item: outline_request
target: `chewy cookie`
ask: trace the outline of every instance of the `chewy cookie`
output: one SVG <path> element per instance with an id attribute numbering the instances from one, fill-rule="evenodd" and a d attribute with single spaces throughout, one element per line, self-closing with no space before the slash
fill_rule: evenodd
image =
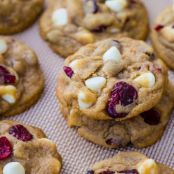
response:
<path id="1" fill-rule="evenodd" d="M 55 174 L 59 174 L 61 167 L 61 158 L 57 151 L 56 146 L 51 140 L 48 140 L 42 130 L 38 128 L 12 121 L 6 120 L 8 121 L 0 121 L 0 174 Z"/>
<path id="2" fill-rule="evenodd" d="M 87 174 L 121 174 L 119 173 L 126 174 L 169 174 L 173 174 L 174 172 L 174 170 L 162 164 L 158 163 L 144 155 L 140 153 L 136 152 L 120 152 L 112 158 L 104 160 L 95 164 L 94 165 L 91 170 L 88 171 Z"/>
<path id="3" fill-rule="evenodd" d="M 21 113 L 22 112 L 27 109 L 38 100 L 42 91 L 44 87 L 44 78 L 42 72 L 38 63 L 38 60 L 36 55 L 29 47 L 22 43 L 14 39 L 5 37 L 0 37 L 0 114 L 3 116 L 9 116 Z"/>
<path id="4" fill-rule="evenodd" d="M 57 53 L 64 57 L 66 57 L 72 54 L 78 50 L 82 46 L 100 40 L 113 37 L 114 36 L 122 34 L 137 39 L 145 39 L 148 31 L 148 19 L 146 10 L 144 6 L 140 0 L 70 0 L 55 0 L 50 0 L 50 6 L 43 15 L 40 21 L 40 31 L 41 35 L 48 43 L 51 48 Z"/>
<path id="5" fill-rule="evenodd" d="M 37 18 L 42 11 L 43 10 L 44 0 L 1 0 L 0 3 L 0 34 L 3 35 L 13 34 L 21 31 L 30 26 Z"/>
<path id="6" fill-rule="evenodd" d="M 152 48 L 142 41 L 139 41 L 127 38 L 117 38 L 116 40 L 112 39 L 108 39 L 94 44 L 90 44 L 82 48 L 66 60 L 63 69 L 60 73 L 58 79 L 57 94 L 63 114 L 69 119 L 73 118 L 75 116 L 83 116 L 99 120 L 107 120 L 114 119 L 117 121 L 126 119 L 137 116 L 141 113 L 150 109 L 160 101 L 163 93 L 165 84 L 166 68 L 162 62 L 154 56 Z"/>
<path id="7" fill-rule="evenodd" d="M 84 116 L 73 117 L 71 120 L 68 120 L 70 126 L 77 127 L 79 135 L 96 144 L 109 148 L 115 148 L 124 147 L 130 145 L 130 144 L 138 148 L 143 148 L 149 146 L 153 144 L 160 139 L 164 131 L 170 117 L 173 107 L 173 101 L 166 95 L 164 95 L 159 103 L 153 108 L 140 114 L 140 115 L 134 118 L 126 120 L 120 122 L 112 121 L 101 121 L 88 118 Z"/>
<path id="8" fill-rule="evenodd" d="M 164 60 L 167 65 L 172 69 L 174 69 L 174 10 L 171 4 L 171 6 L 167 8 L 160 14 L 156 20 L 153 28 L 151 34 L 152 43 L 157 54 L 160 58 Z"/>

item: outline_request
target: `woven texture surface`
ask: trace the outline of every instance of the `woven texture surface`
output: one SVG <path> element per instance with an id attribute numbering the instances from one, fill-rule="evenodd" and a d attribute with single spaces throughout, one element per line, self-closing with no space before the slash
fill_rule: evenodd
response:
<path id="1" fill-rule="evenodd" d="M 55 54 L 49 49 L 44 41 L 40 38 L 38 30 L 38 23 L 26 31 L 22 33 L 14 36 L 18 39 L 27 43 L 30 47 L 34 49 L 38 55 L 45 77 L 46 81 L 45 90 L 39 102 L 26 112 L 22 114 L 15 117 L 9 118 L 20 121 L 40 127 L 44 130 L 49 138 L 55 141 L 61 154 L 63 158 L 63 163 L 62 174 L 85 174 L 87 169 L 95 162 L 106 158 L 111 157 L 119 151 L 117 150 L 110 150 L 102 148 L 87 141 L 78 136 L 76 130 L 68 128 L 64 119 L 61 114 L 56 100 L 55 93 L 56 81 L 57 75 L 62 65 L 64 60 Z M 174 168 L 174 117 L 170 121 L 162 139 L 157 143 L 149 148 L 143 149 L 124 148 L 118 150 L 136 150 L 142 152 L 158 161 L 170 166 Z M 167 5 L 172 3 L 172 0 L 144 0 L 149 12 L 151 22 L 160 12 Z"/>

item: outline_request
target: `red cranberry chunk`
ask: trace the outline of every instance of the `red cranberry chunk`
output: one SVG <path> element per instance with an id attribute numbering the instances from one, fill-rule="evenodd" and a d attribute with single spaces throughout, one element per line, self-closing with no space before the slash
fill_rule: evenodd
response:
<path id="1" fill-rule="evenodd" d="M 9 134 L 13 136 L 19 140 L 23 141 L 26 142 L 24 141 L 29 141 L 33 139 L 33 137 L 27 129 L 23 126 L 18 124 L 19 125 L 16 125 L 12 126 L 9 130 Z"/>
<path id="2" fill-rule="evenodd" d="M 142 118 L 143 116 L 144 122 L 145 122 L 150 125 L 158 125 L 160 122 L 161 116 L 159 111 L 158 113 L 158 111 L 154 109 L 151 109 L 142 113 L 141 114 Z"/>
<path id="3" fill-rule="evenodd" d="M 122 81 L 117 83 L 114 86 L 109 99 L 107 109 L 108 112 L 111 117 L 116 118 L 124 117 L 128 114 L 126 113 L 117 113 L 116 108 L 115 110 L 116 105 L 121 104 L 122 106 L 126 106 L 135 102 L 135 101 L 138 97 L 138 95 L 137 91 L 134 87 L 130 85 L 125 82 Z"/>
<path id="4" fill-rule="evenodd" d="M 67 67 L 69 66 L 64 66 L 63 69 L 66 75 L 71 78 L 72 77 L 74 73 L 72 69 L 73 68 Z"/>
<path id="5" fill-rule="evenodd" d="M 163 27 L 165 26 L 160 24 L 156 26 L 155 29 L 158 33 L 161 29 L 165 28 Z"/>
<path id="6" fill-rule="evenodd" d="M 12 155 L 12 146 L 8 139 L 5 137 L 0 137 L 0 160 L 2 160 L 6 159 Z"/>
<path id="7" fill-rule="evenodd" d="M 10 72 L 4 67 L 0 65 L 0 84 L 12 84 L 16 83 L 16 77 L 14 75 L 10 74 Z"/>
<path id="8" fill-rule="evenodd" d="M 139 172 L 135 169 L 133 169 L 131 170 L 120 171 L 117 173 L 128 174 L 139 174 Z"/>

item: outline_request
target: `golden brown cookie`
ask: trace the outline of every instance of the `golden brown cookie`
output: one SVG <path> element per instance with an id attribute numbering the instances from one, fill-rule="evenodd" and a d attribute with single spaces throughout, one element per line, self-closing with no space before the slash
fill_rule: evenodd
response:
<path id="1" fill-rule="evenodd" d="M 40 31 L 41 35 L 47 42 L 50 47 L 57 53 L 64 57 L 66 57 L 75 52 L 82 46 L 93 42 L 112 37 L 118 35 L 125 35 L 137 39 L 145 39 L 147 35 L 148 31 L 148 19 L 146 10 L 144 6 L 140 0 L 103 0 L 105 1 L 97 0 L 63 0 L 50 0 L 50 5 L 46 11 L 43 15 L 40 21 Z"/>
<path id="2" fill-rule="evenodd" d="M 171 6 L 166 8 L 157 18 L 153 26 L 151 33 L 151 38 L 153 46 L 159 58 L 163 59 L 168 66 L 172 69 L 174 69 L 174 10 L 171 4 Z"/>
<path id="3" fill-rule="evenodd" d="M 31 49 L 26 45 L 12 38 L 0 37 L 0 114 L 3 116 L 10 116 L 18 114 L 26 110 L 38 100 L 43 90 L 44 86 L 44 78 L 38 62 L 37 56 L 32 49 Z"/>
<path id="4" fill-rule="evenodd" d="M 160 174 L 173 174 L 174 172 L 174 170 L 165 165 L 155 162 L 155 160 L 151 159 L 148 157 L 138 152 L 119 152 L 118 154 L 113 157 L 109 159 L 104 160 L 96 163 L 87 173 L 88 174 L 121 174 L 119 173 L 126 174 Z"/>
<path id="5" fill-rule="evenodd" d="M 77 127 L 79 135 L 96 144 L 109 148 L 116 148 L 123 147 L 131 145 L 138 148 L 143 148 L 151 145 L 155 143 L 160 139 L 164 132 L 166 126 L 170 118 L 171 113 L 173 108 L 173 101 L 167 96 L 163 96 L 160 102 L 153 108 L 140 114 L 140 115 L 134 118 L 126 120 L 120 122 L 110 121 L 101 121 L 88 118 L 84 116 L 78 116 L 68 120 L 71 127 Z"/>
<path id="6" fill-rule="evenodd" d="M 8 121 L 1 121 L 0 124 L 0 174 L 36 174 L 59 174 L 61 167 L 61 158 L 58 152 L 55 144 L 51 140 L 47 139 L 45 135 L 41 129 L 31 126 L 22 124 L 18 122 L 12 121 L 6 120 Z"/>
<path id="7" fill-rule="evenodd" d="M 108 120 L 113 119 L 117 121 L 126 119 L 137 116 L 141 113 L 152 108 L 154 106 L 160 101 L 163 93 L 165 84 L 166 68 L 162 62 L 154 56 L 152 48 L 142 41 L 139 41 L 127 38 L 119 38 L 115 39 L 109 39 L 98 42 L 94 44 L 90 44 L 82 48 L 73 55 L 67 58 L 58 78 L 57 91 L 57 96 L 59 100 L 62 111 L 66 118 L 70 119 L 77 115 L 99 120 Z"/>
<path id="8" fill-rule="evenodd" d="M 44 0 L 28 0 L 30 1 L 22 0 L 3 0 L 1 1 L 0 2 L 0 34 L 3 35 L 7 35 L 12 34 L 23 31 L 23 30 L 27 28 L 35 21 L 42 11 L 43 9 L 44 4 Z"/>

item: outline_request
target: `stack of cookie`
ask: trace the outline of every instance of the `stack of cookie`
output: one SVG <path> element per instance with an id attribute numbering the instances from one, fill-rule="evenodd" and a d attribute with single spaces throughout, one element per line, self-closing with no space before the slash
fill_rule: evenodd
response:
<path id="1" fill-rule="evenodd" d="M 115 148 L 126 146 L 131 143 L 136 147 L 145 147 L 154 143 L 160 138 L 169 119 L 173 106 L 172 98 L 168 95 L 169 89 L 169 84 L 174 87 L 172 82 L 169 83 L 167 78 L 167 69 L 163 62 L 160 59 L 156 58 L 151 47 L 142 41 L 135 40 L 121 37 L 122 38 L 109 39 L 85 46 L 78 51 L 73 55 L 68 57 L 62 70 L 59 75 L 57 89 L 57 94 L 63 114 L 67 118 L 69 126 L 76 126 L 78 129 L 78 133 L 85 138 L 95 143 L 106 147 Z"/>

